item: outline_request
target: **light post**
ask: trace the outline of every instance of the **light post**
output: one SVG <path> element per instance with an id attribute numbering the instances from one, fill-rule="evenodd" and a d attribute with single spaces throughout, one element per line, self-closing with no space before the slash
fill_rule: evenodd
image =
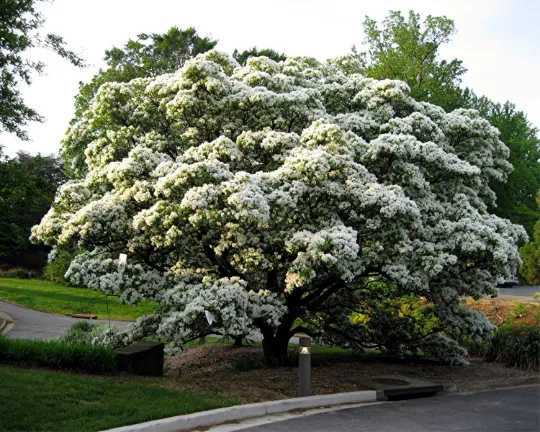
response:
<path id="1" fill-rule="evenodd" d="M 299 339 L 299 397 L 311 396 L 311 337 L 304 333 L 300 333 L 296 335 Z"/>

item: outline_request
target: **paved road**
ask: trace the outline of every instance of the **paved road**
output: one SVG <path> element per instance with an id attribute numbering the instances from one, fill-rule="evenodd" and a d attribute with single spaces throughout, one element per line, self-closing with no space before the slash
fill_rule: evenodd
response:
<path id="1" fill-rule="evenodd" d="M 499 288 L 499 295 L 504 296 L 524 296 L 531 297 L 536 292 L 540 292 L 540 286 L 517 286 L 512 288 Z"/>
<path id="2" fill-rule="evenodd" d="M 0 301 L 0 311 L 8 314 L 14 319 L 14 326 L 7 336 L 11 338 L 28 339 L 51 339 L 56 337 L 69 328 L 76 322 L 85 320 L 40 312 L 21 307 L 13 304 Z M 116 321 L 111 321 L 111 324 L 121 329 L 125 329 L 130 322 Z M 101 320 L 91 321 L 94 322 L 108 322 Z"/>
<path id="3" fill-rule="evenodd" d="M 241 430 L 252 432 L 288 432 L 293 431 L 326 432 L 331 431 L 412 432 L 540 432 L 540 386 L 531 386 L 510 389 L 496 390 L 468 395 L 450 395 L 353 408 L 310 415 L 248 428 Z"/>

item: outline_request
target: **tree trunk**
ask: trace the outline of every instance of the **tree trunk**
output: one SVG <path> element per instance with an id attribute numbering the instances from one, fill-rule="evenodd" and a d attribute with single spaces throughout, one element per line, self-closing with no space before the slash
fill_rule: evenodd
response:
<path id="1" fill-rule="evenodd" d="M 234 340 L 234 346 L 237 347 L 241 347 L 242 345 L 243 340 L 243 336 L 237 336 L 233 338 Z"/>
<path id="2" fill-rule="evenodd" d="M 261 328 L 263 335 L 263 339 L 262 343 L 265 360 L 269 365 L 286 365 L 288 354 L 288 345 L 290 338 L 290 332 L 294 319 L 290 315 L 285 315 L 277 329 L 272 328 L 266 325 Z"/>

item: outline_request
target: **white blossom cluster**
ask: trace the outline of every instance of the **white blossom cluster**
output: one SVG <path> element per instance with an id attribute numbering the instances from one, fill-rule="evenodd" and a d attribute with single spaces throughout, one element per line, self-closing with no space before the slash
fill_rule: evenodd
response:
<path id="1" fill-rule="evenodd" d="M 505 179 L 511 169 L 506 146 L 498 139 L 498 131 L 471 109 L 447 113 L 438 107 L 411 99 L 407 85 L 396 80 L 377 81 L 360 75 L 361 67 L 350 57 L 321 62 L 311 58 L 296 57 L 277 63 L 265 57 L 251 58 L 243 68 L 225 54 L 213 51 L 197 56 L 176 73 L 124 83 L 104 83 L 84 118 L 68 130 L 63 149 L 85 148 L 79 178 L 61 187 L 50 211 L 33 231 L 33 238 L 51 245 L 76 243 L 89 251 L 76 257 L 67 274 L 73 282 L 119 295 L 128 303 L 150 298 L 163 304 L 147 326 L 181 344 L 194 326 L 199 326 L 206 309 L 216 317 L 215 329 L 237 336 L 265 326 L 277 327 L 284 315 L 310 308 L 329 286 L 337 287 L 361 281 L 365 276 L 379 275 L 406 293 L 423 296 L 435 304 L 439 315 L 456 333 L 485 336 L 489 325 L 484 315 L 464 315 L 456 305 L 460 296 L 490 294 L 496 277 L 515 270 L 519 263 L 516 245 L 527 237 L 523 229 L 486 212 L 495 197 L 489 182 Z M 128 266 L 121 277 L 116 270 L 117 253 L 128 254 Z"/>

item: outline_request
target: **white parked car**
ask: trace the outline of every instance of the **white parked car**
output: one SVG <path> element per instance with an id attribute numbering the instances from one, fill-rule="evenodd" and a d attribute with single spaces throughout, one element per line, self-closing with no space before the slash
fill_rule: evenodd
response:
<path id="1" fill-rule="evenodd" d="M 498 278 L 497 281 L 497 287 L 510 287 L 514 286 L 519 285 L 519 278 L 516 276 L 509 276 L 511 277 L 503 278 Z"/>

